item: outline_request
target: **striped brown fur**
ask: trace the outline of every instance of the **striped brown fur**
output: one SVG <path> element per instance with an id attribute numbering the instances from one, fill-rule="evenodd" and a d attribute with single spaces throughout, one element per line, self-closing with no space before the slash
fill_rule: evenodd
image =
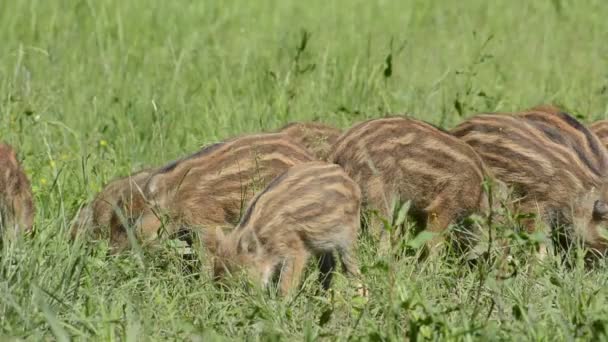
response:
<path id="1" fill-rule="evenodd" d="M 603 172 L 596 167 L 589 167 L 591 161 L 598 164 L 604 157 L 595 153 L 594 137 L 589 135 L 585 127 L 573 121 L 577 121 L 562 114 L 553 114 L 541 115 L 534 113 L 530 115 L 483 114 L 472 117 L 452 130 L 453 134 L 469 144 L 476 150 L 496 177 L 511 186 L 520 198 L 519 208 L 522 212 L 538 213 L 548 226 L 556 227 L 557 222 L 570 227 L 591 247 L 603 252 L 606 242 L 600 238 L 600 227 L 604 225 L 608 216 L 606 205 L 607 196 Z M 536 227 L 532 219 L 525 223 L 528 231 L 534 231 Z M 603 153 L 603 146 L 598 153 Z"/>
<path id="2" fill-rule="evenodd" d="M 315 122 L 292 122 L 282 127 L 282 128 L 278 131 L 287 135 L 296 142 L 307 148 L 309 152 L 319 160 L 326 160 L 331 150 L 332 146 L 341 134 L 341 130 L 327 125 Z"/>
<path id="3" fill-rule="evenodd" d="M 558 106 L 551 104 L 541 104 L 536 106 L 535 106 L 525 111 L 530 112 L 543 112 L 553 114 L 557 114 L 561 112 L 567 112 Z"/>
<path id="4" fill-rule="evenodd" d="M 139 196 L 148 180 L 155 170 L 153 169 L 144 169 L 128 176 L 115 179 L 106 184 L 103 189 L 99 192 L 91 202 L 82 207 L 71 227 L 70 232 L 70 236 L 73 240 L 80 234 L 84 232 L 89 233 L 96 238 L 100 238 L 105 231 L 104 228 L 109 228 L 110 222 L 118 203 L 128 203 L 135 197 Z"/>
<path id="5" fill-rule="evenodd" d="M 18 161 L 15 150 L 9 145 L 5 144 L 0 144 L 0 231 L 1 235 L 8 238 L 12 238 L 21 233 L 32 231 L 34 216 L 34 205 L 31 186 L 29 181 Z"/>
<path id="6" fill-rule="evenodd" d="M 280 289 L 282 294 L 287 294 L 293 287 L 298 285 L 305 265 L 311 256 L 322 257 L 321 270 L 324 287 L 328 288 L 331 280 L 330 276 L 335 264 L 333 257 L 335 251 L 340 258 L 345 271 L 351 276 L 359 277 L 359 270 L 355 256 L 355 246 L 360 224 L 360 213 L 361 193 L 357 184 L 337 165 L 319 161 L 294 166 L 271 182 L 266 189 L 254 198 L 236 229 L 224 237 L 222 233 L 215 241 L 218 245 L 214 265 L 214 274 L 217 279 L 221 279 L 225 273 L 243 269 L 266 286 L 276 271 L 280 271 Z"/>
<path id="7" fill-rule="evenodd" d="M 485 194 L 482 186 L 485 176 L 483 162 L 471 147 L 444 131 L 424 122 L 404 117 L 389 117 L 362 122 L 356 125 L 342 135 L 335 144 L 330 160 L 342 166 L 345 170 L 361 187 L 364 203 L 368 208 L 377 210 L 386 218 L 391 219 L 392 203 L 411 201 L 410 213 L 421 228 L 425 228 L 438 236 L 429 243 L 432 252 L 441 239 L 441 234 L 452 223 L 480 210 L 485 203 Z M 372 222 L 372 230 L 378 234 L 381 226 L 377 220 Z M 382 244 L 386 244 L 386 238 L 381 236 Z"/>
<path id="8" fill-rule="evenodd" d="M 591 123 L 590 129 L 597 135 L 601 142 L 604 147 L 608 148 L 608 120 L 602 120 L 594 122 L 592 125 Z"/>
<path id="9" fill-rule="evenodd" d="M 215 226 L 233 226 L 238 223 L 242 210 L 257 191 L 261 189 L 277 175 L 294 165 L 313 160 L 312 156 L 301 146 L 290 140 L 284 134 L 274 133 L 243 136 L 209 146 L 190 156 L 167 165 L 152 175 L 145 187 L 143 195 L 135 198 L 125 211 L 125 217 L 136 224 L 138 236 L 146 240 L 155 237 L 162 225 L 160 218 L 167 217 L 169 224 L 165 226 L 169 234 L 177 233 L 179 230 Z M 121 248 L 127 244 L 125 231 L 120 219 L 115 214 L 111 231 L 112 244 Z"/>
<path id="10" fill-rule="evenodd" d="M 543 106 L 538 106 L 539 110 L 531 110 L 516 114 L 526 119 L 540 131 L 548 139 L 565 147 L 574 152 L 578 159 L 595 173 L 600 174 L 606 174 L 608 171 L 608 152 L 596 134 L 569 114 L 555 107 L 544 108 Z"/>

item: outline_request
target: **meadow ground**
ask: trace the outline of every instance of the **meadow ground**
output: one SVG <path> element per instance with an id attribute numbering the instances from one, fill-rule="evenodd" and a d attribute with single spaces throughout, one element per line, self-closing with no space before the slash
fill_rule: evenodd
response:
<path id="1" fill-rule="evenodd" d="M 48 339 L 141 340 L 155 339 L 234 340 L 313 340 L 318 338 L 368 340 L 438 339 L 459 340 L 580 340 L 608 337 L 608 272 L 602 264 L 590 271 L 574 258 L 573 267 L 564 267 L 553 256 L 541 263 L 532 262 L 524 253 L 534 239 L 512 238 L 517 257 L 506 267 L 494 258 L 470 266 L 453 258 L 418 262 L 415 254 L 417 240 L 406 240 L 407 249 L 385 258 L 378 257 L 374 245 L 362 237 L 359 254 L 365 280 L 372 292 L 368 301 L 356 297 L 349 281 L 338 276 L 333 294 L 317 293 L 312 270 L 300 294 L 287 299 L 239 286 L 226 293 L 214 287 L 202 261 L 189 271 L 170 243 L 157 250 L 107 258 L 105 242 L 70 244 L 66 237 L 68 225 L 80 203 L 91 198 L 108 180 L 148 165 L 158 165 L 197 150 L 199 146 L 238 134 L 278 128 L 289 121 L 318 119 L 345 128 L 359 120 L 400 112 L 449 128 L 474 112 L 520 109 L 545 102 L 560 103 L 586 122 L 606 116 L 608 93 L 608 5 L 603 1 L 422 1 L 344 1 L 117 1 L 24 0 L 3 2 L 0 14 L 0 137 L 18 148 L 33 185 L 37 204 L 36 237 L 3 245 L 0 257 L 0 336 L 34 340 Z"/>

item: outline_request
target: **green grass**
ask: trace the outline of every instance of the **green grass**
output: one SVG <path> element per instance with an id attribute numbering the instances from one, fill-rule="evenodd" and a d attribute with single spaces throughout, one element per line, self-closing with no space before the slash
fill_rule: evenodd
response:
<path id="1" fill-rule="evenodd" d="M 552 258 L 538 264 L 521 255 L 514 260 L 515 275 L 491 262 L 471 266 L 449 259 L 420 262 L 409 253 L 395 260 L 378 258 L 373 245 L 362 238 L 359 253 L 365 279 L 372 293 L 368 302 L 355 297 L 350 282 L 338 277 L 333 295 L 317 293 L 312 271 L 299 296 L 285 299 L 237 286 L 225 293 L 214 287 L 203 265 L 189 273 L 169 245 L 159 251 L 109 258 L 105 243 L 71 245 L 66 238 L 67 226 L 81 203 L 92 198 L 106 181 L 148 165 L 158 165 L 196 150 L 201 145 L 238 134 L 278 128 L 288 121 L 318 119 L 344 128 L 360 120 L 400 111 L 448 128 L 474 112 L 516 110 L 546 102 L 558 102 L 587 122 L 608 115 L 608 20 L 608 5 L 602 0 L 488 1 L 346 1 L 224 1 L 4 0 L 0 14 L 0 138 L 17 146 L 33 185 L 37 204 L 36 237 L 4 246 L 0 259 L 0 335 L 31 340 L 51 339 L 138 340 L 158 339 L 229 340 L 314 340 L 320 337 L 379 341 L 423 338 L 459 340 L 583 340 L 608 337 L 607 272 L 603 266 L 588 271 L 578 263 L 568 269 Z"/>

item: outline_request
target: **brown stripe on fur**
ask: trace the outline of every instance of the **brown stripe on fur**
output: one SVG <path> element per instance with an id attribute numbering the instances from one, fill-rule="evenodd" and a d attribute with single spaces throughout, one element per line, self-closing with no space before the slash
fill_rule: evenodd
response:
<path id="1" fill-rule="evenodd" d="M 484 180 L 485 172 L 482 160 L 470 146 L 451 135 L 425 122 L 396 116 L 362 122 L 354 126 L 340 137 L 334 146 L 330 160 L 342 166 L 349 175 L 358 183 L 362 190 L 364 203 L 372 209 L 379 210 L 381 214 L 390 219 L 391 210 L 390 206 L 394 200 L 411 201 L 412 210 L 437 219 L 426 228 L 438 233 L 444 230 L 450 223 L 479 210 L 482 198 L 482 184 Z M 379 230 L 381 226 L 376 221 L 374 229 Z"/>
<path id="2" fill-rule="evenodd" d="M 470 136 L 465 142 L 477 142 L 474 148 L 479 152 L 477 145 L 492 146 L 495 152 L 488 151 L 484 153 L 494 153 L 498 156 L 503 156 L 506 163 L 517 163 L 518 167 L 513 167 L 511 171 L 516 172 L 523 170 L 529 170 L 526 172 L 546 172 L 549 165 L 576 165 L 573 170 L 582 179 L 591 179 L 596 177 L 569 148 L 568 145 L 561 145 L 549 139 L 535 126 L 517 117 L 497 114 L 490 114 L 486 115 L 480 115 L 460 125 L 453 132 L 457 137 Z M 538 153 L 543 150 L 547 153 Z"/>
<path id="3" fill-rule="evenodd" d="M 350 275 L 359 276 L 359 270 L 353 255 L 360 222 L 360 209 L 361 193 L 356 183 L 337 165 L 318 161 L 296 165 L 273 180 L 264 191 L 258 194 L 252 201 L 237 228 L 226 237 L 217 239 L 220 247 L 211 250 L 217 250 L 214 269 L 216 277 L 220 277 L 227 271 L 233 271 L 239 268 L 245 268 L 265 285 L 275 271 L 282 268 L 280 290 L 285 293 L 298 284 L 306 261 L 311 256 L 321 256 L 336 252 L 341 257 L 344 267 Z"/>
<path id="4" fill-rule="evenodd" d="M 556 105 L 552 104 L 542 104 L 535 106 L 525 111 L 528 112 L 543 112 L 553 114 L 557 114 L 561 112 L 566 112 L 565 110 Z"/>
<path id="5" fill-rule="evenodd" d="M 333 164 L 320 164 L 309 164 L 315 167 L 314 170 L 312 167 L 305 173 L 287 182 L 285 179 L 292 173 L 286 172 L 276 178 L 257 196 L 253 199 L 246 213 L 243 217 L 239 225 L 240 227 L 247 225 L 251 217 L 253 211 L 257 206 L 257 201 L 270 191 L 279 193 L 272 196 L 277 199 L 275 203 L 280 206 L 281 204 L 290 202 L 295 194 L 297 194 L 299 189 L 306 186 L 316 186 L 316 184 L 343 184 L 344 176 L 342 169 Z M 291 190 L 281 193 L 274 188 L 280 185 L 285 186 L 285 184 L 289 184 Z M 349 192 L 354 191 L 351 187 L 345 190 Z M 332 168 L 327 168 L 328 165 Z"/>
<path id="6" fill-rule="evenodd" d="M 185 161 L 193 159 L 202 157 L 211 153 L 221 148 L 225 144 L 222 142 L 218 143 L 212 144 L 203 148 L 197 152 L 187 157 L 180 160 L 177 160 L 168 164 L 162 168 L 158 170 L 158 173 L 166 173 L 174 170 L 177 165 Z"/>
<path id="7" fill-rule="evenodd" d="M 149 204 L 129 209 L 136 217 L 144 214 L 136 226 L 142 236 L 154 237 L 161 224 L 149 207 L 153 207 L 168 217 L 170 223 L 166 230 L 174 234 L 178 229 L 199 227 L 232 226 L 237 224 L 243 209 L 254 195 L 263 189 L 272 179 L 292 166 L 313 160 L 312 156 L 302 147 L 282 133 L 250 135 L 234 138 L 224 142 L 180 160 L 170 167 L 153 174 L 143 190 Z"/>
<path id="8" fill-rule="evenodd" d="M 466 121 L 453 130 L 453 134 L 471 145 L 485 159 L 484 155 L 493 155 L 504 160 L 503 165 L 512 165 L 512 170 L 501 170 L 505 177 L 507 172 L 513 172 L 517 173 L 521 170 L 535 174 L 540 178 L 545 176 L 554 177 L 556 172 L 567 169 L 578 176 L 584 183 L 590 186 L 600 180 L 578 157 L 575 151 L 567 145 L 562 145 L 549 138 L 535 124 L 519 118 L 506 115 L 494 114 L 487 115 L 479 115 Z M 530 178 L 521 178 L 522 185 L 531 186 L 542 183 Z"/>
<path id="9" fill-rule="evenodd" d="M 605 183 L 605 178 L 592 170 L 582 156 L 587 153 L 593 155 L 589 142 L 595 139 L 564 115 L 536 112 L 529 115 L 480 114 L 469 119 L 452 130 L 453 134 L 472 146 L 479 154 L 496 177 L 516 189 L 522 197 L 521 209 L 528 212 L 538 212 L 548 224 L 554 224 L 550 218 L 561 217 L 562 223 L 572 225 L 574 230 L 581 236 L 598 236 L 591 233 L 606 222 L 593 218 L 593 202 L 598 201 L 605 202 L 608 198 Z M 604 242 L 585 240 L 591 245 L 596 247 Z M 533 222 L 527 228 L 534 231 Z M 595 161 L 602 160 L 600 155 Z"/>
<path id="10" fill-rule="evenodd" d="M 540 131 L 555 142 L 565 146 L 574 151 L 579 160 L 597 175 L 604 176 L 608 170 L 608 152 L 599 139 L 592 131 L 569 114 L 564 112 L 536 111 L 527 111 L 518 115 L 530 121 Z"/>
<path id="11" fill-rule="evenodd" d="M 314 122 L 291 122 L 282 127 L 278 132 L 283 133 L 296 142 L 304 147 L 314 156 L 319 160 L 326 160 L 331 150 L 331 147 L 342 133 L 339 129 L 325 124 Z"/>
<path id="12" fill-rule="evenodd" d="M 603 146 L 608 148 L 608 120 L 601 120 L 593 123 L 590 127 L 590 128 L 598 137 L 603 145 Z"/>

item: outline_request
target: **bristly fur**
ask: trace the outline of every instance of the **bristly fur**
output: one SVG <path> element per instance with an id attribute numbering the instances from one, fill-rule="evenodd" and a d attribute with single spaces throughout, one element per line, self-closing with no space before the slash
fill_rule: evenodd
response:
<path id="1" fill-rule="evenodd" d="M 535 106 L 525 111 L 528 112 L 543 112 L 553 114 L 564 113 L 567 111 L 556 105 L 552 104 L 542 104 Z"/>
<path id="2" fill-rule="evenodd" d="M 590 127 L 591 131 L 592 131 L 597 135 L 601 142 L 604 147 L 608 148 L 608 120 L 601 120 L 593 123 Z"/>
<path id="3" fill-rule="evenodd" d="M 143 196 L 136 196 L 129 205 L 124 205 L 123 215 L 137 230 L 137 236 L 145 240 L 154 239 L 162 225 L 162 217 L 167 218 L 166 231 L 171 235 L 179 232 L 204 227 L 232 227 L 238 223 L 243 209 L 252 197 L 275 177 L 294 165 L 310 161 L 314 159 L 306 150 L 283 134 L 274 133 L 242 136 L 204 148 L 200 151 L 190 156 L 169 164 L 152 175 L 144 188 Z M 117 214 L 111 224 L 112 244 L 120 250 L 127 245 L 126 232 Z"/>
<path id="4" fill-rule="evenodd" d="M 338 129 L 327 125 L 315 122 L 292 122 L 282 127 L 279 131 L 280 132 L 285 134 L 299 144 L 303 146 L 318 160 L 326 160 L 331 150 L 332 145 L 335 143 L 342 132 Z"/>
<path id="5" fill-rule="evenodd" d="M 359 270 L 355 257 L 355 246 L 360 224 L 360 212 L 361 194 L 358 185 L 337 165 L 319 161 L 315 161 L 294 166 L 273 180 L 266 188 L 253 199 L 237 228 L 225 237 L 220 236 L 214 240 L 217 244 L 214 266 L 214 275 L 218 280 L 228 272 L 244 269 L 265 286 L 270 280 L 276 271 L 280 271 L 280 289 L 282 294 L 286 294 L 295 286 L 299 284 L 300 278 L 308 259 L 313 255 L 324 259 L 321 264 L 322 280 L 325 288 L 329 288 L 334 265 L 333 256 L 334 251 L 340 257 L 345 271 L 351 276 L 359 277 Z"/>
<path id="6" fill-rule="evenodd" d="M 530 110 L 517 114 L 517 115 L 526 119 L 549 139 L 554 142 L 565 147 L 574 152 L 578 159 L 597 175 L 605 176 L 608 171 L 608 152 L 596 134 L 569 114 L 556 107 L 550 106 L 537 106 L 538 110 Z"/>
<path id="7" fill-rule="evenodd" d="M 364 206 L 379 211 L 384 217 L 391 219 L 392 203 L 411 201 L 410 214 L 421 227 L 438 234 L 436 238 L 428 244 L 431 250 L 441 241 L 441 234 L 451 224 L 480 210 L 486 198 L 482 186 L 486 175 L 482 160 L 469 145 L 428 123 L 404 117 L 395 116 L 367 121 L 357 124 L 341 136 L 334 146 L 330 160 L 342 166 L 345 170 L 362 188 Z M 382 226 L 377 221 L 372 223 L 373 229 L 378 233 Z"/>
<path id="8" fill-rule="evenodd" d="M 16 153 L 10 145 L 0 143 L 0 241 L 2 236 L 9 238 L 15 237 L 18 233 L 31 232 L 33 225 L 35 211 L 31 185 L 20 164 L 17 159 Z"/>
<path id="9" fill-rule="evenodd" d="M 482 114 L 472 117 L 452 130 L 453 134 L 469 144 L 476 150 L 496 177 L 511 186 L 520 198 L 519 211 L 539 214 L 548 226 L 555 228 L 559 226 L 569 227 L 590 247 L 603 253 L 607 242 L 600 236 L 608 213 L 604 213 L 602 208 L 607 199 L 604 171 L 601 166 L 606 159 L 604 146 L 596 146 L 597 138 L 573 118 L 564 113 L 529 112 L 516 115 L 496 114 Z M 534 220 L 528 220 L 525 225 L 530 232 L 537 230 Z"/>

